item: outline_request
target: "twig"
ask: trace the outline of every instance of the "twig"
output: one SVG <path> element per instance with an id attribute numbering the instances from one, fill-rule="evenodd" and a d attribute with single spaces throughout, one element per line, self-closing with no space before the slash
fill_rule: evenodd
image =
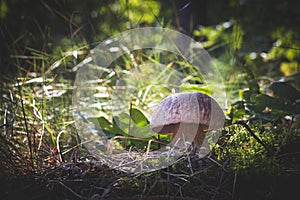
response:
<path id="1" fill-rule="evenodd" d="M 295 157 L 297 156 L 300 157 L 300 152 L 293 152 L 291 153 L 287 153 L 278 155 L 277 158 L 282 159 L 282 158 Z"/>
<path id="2" fill-rule="evenodd" d="M 211 162 L 219 167 L 226 173 L 228 173 L 228 170 L 225 169 L 227 162 L 226 161 L 222 163 L 224 164 L 221 164 L 217 161 L 210 157 L 210 155 L 206 157 L 207 159 L 211 161 Z"/>
<path id="3" fill-rule="evenodd" d="M 12 113 L 12 117 L 9 123 L 8 124 L 5 120 L 5 123 L 1 124 L 0 123 L 0 128 L 7 127 L 12 127 L 15 119 L 15 115 L 16 114 Z M 6 113 L 7 110 L 5 110 L 5 115 L 7 115 L 7 111 Z"/>
<path id="4" fill-rule="evenodd" d="M 214 200 L 218 193 L 221 187 L 223 179 L 224 173 L 222 173 L 220 179 L 219 184 L 214 193 L 213 198 L 212 196 L 211 200 Z"/>
<path id="5" fill-rule="evenodd" d="M 270 155 L 274 155 L 274 153 L 272 149 L 268 146 L 261 140 L 257 137 L 251 129 L 243 120 L 240 120 L 234 123 L 237 124 L 244 126 L 247 129 L 251 136 L 259 142 L 270 154 Z"/>
<path id="6" fill-rule="evenodd" d="M 165 174 L 169 177 L 171 176 L 179 179 L 185 182 L 191 183 L 190 182 L 187 178 L 190 178 L 190 175 L 182 174 L 176 174 L 169 172 L 162 172 Z"/>
<path id="7" fill-rule="evenodd" d="M 235 190 L 236 186 L 237 174 L 237 172 L 235 172 L 233 185 L 232 194 L 232 199 L 234 199 Z"/>
<path id="8" fill-rule="evenodd" d="M 61 150 L 60 149 L 60 145 L 59 140 L 62 133 L 64 133 L 64 131 L 63 130 L 59 132 L 57 136 L 57 148 L 60 161 L 61 162 L 63 162 L 64 161 Z"/>
<path id="9" fill-rule="evenodd" d="M 73 194 L 77 197 L 81 199 L 87 199 L 87 200 L 90 198 L 87 198 L 78 194 L 69 187 L 64 184 L 65 183 L 59 182 L 60 186 L 61 185 Z"/>
<path id="10" fill-rule="evenodd" d="M 172 1 L 172 6 L 175 16 L 175 20 L 178 32 L 179 31 L 181 31 L 182 30 L 180 22 L 179 16 L 175 3 L 175 1 Z"/>
<path id="11" fill-rule="evenodd" d="M 195 174 L 194 173 L 191 162 L 190 156 L 188 153 L 187 157 L 188 163 L 188 168 L 190 169 L 191 173 L 191 174 Z"/>
<path id="12" fill-rule="evenodd" d="M 23 102 L 23 98 L 20 85 L 18 80 L 17 79 L 18 88 L 20 96 L 21 105 L 22 109 L 23 117 L 25 125 L 26 133 L 28 134 L 26 134 L 28 142 L 29 149 L 30 151 L 30 155 L 31 163 L 33 166 L 33 155 L 31 143 L 31 136 L 30 138 L 27 122 L 26 117 L 25 110 Z"/>
<path id="13" fill-rule="evenodd" d="M 149 140 L 148 142 L 147 151 L 146 149 L 146 154 L 145 154 L 147 157 L 150 151 L 151 144 L 152 140 Z"/>
<path id="14" fill-rule="evenodd" d="M 129 136 L 131 131 L 131 127 L 132 113 L 132 102 L 130 99 L 130 105 L 129 112 L 130 118 L 129 116 L 128 130 L 128 134 Z M 127 142 L 128 142 L 127 138 L 125 138 L 125 149 L 127 146 Z"/>

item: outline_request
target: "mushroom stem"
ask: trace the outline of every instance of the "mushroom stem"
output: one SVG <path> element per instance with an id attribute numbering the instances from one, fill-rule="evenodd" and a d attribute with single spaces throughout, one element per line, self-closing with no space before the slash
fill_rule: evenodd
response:
<path id="1" fill-rule="evenodd" d="M 193 148 L 194 152 L 198 152 L 200 149 L 202 145 L 205 138 L 205 133 L 202 126 L 199 126 L 197 132 L 197 133 L 193 141 Z"/>
<path id="2" fill-rule="evenodd" d="M 177 129 L 174 133 L 172 143 L 171 141 L 171 146 L 174 146 L 181 149 L 186 149 L 190 147 L 192 145 L 193 148 L 195 152 L 199 150 L 204 140 L 205 136 L 205 134 L 202 126 L 199 126 L 199 124 L 185 123 L 181 123 L 176 127 Z"/>

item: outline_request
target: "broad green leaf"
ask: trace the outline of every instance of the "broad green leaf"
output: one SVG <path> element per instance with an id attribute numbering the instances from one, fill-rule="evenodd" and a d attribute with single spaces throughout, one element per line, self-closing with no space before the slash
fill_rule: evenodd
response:
<path id="1" fill-rule="evenodd" d="M 257 95 L 252 95 L 250 99 L 251 99 L 251 101 L 255 103 L 255 105 L 263 108 L 268 107 L 274 109 L 280 109 L 284 108 L 285 104 L 276 98 L 263 94 L 255 94 Z"/>
<path id="2" fill-rule="evenodd" d="M 105 132 L 116 134 L 122 134 L 124 133 L 119 127 L 114 124 L 113 124 L 108 120 L 104 117 L 100 117 L 96 118 L 89 118 L 88 120 L 92 122 L 93 122 L 96 127 L 97 128 L 98 128 L 104 131 Z"/>
<path id="3" fill-rule="evenodd" d="M 259 94 L 257 95 L 253 95 L 251 96 L 251 100 L 254 104 L 252 108 L 254 111 L 258 112 L 262 112 L 267 107 L 273 110 L 278 110 L 276 111 L 292 114 L 299 114 L 300 112 L 300 105 L 299 103 L 295 103 L 285 102 L 284 100 L 277 98 L 271 97 L 267 95 L 263 94 Z"/>
<path id="4" fill-rule="evenodd" d="M 100 128 L 104 130 L 108 130 L 107 131 L 111 129 L 112 127 L 112 125 L 106 118 L 102 117 L 98 117 L 100 118 L 97 118 L 98 123 Z"/>
<path id="5" fill-rule="evenodd" d="M 294 87 L 288 83 L 286 82 L 273 82 L 269 87 L 269 89 L 271 89 L 276 97 L 292 102 L 295 102 L 296 100 L 300 99 L 300 91 L 298 90 Z"/>
<path id="6" fill-rule="evenodd" d="M 297 103 L 287 105 L 284 109 L 285 112 L 296 115 L 300 114 L 300 103 L 297 102 Z"/>
<path id="7" fill-rule="evenodd" d="M 146 126 L 149 124 L 149 120 L 147 118 L 139 109 L 135 108 L 131 108 L 130 113 L 132 119 L 136 125 L 141 127 Z"/>

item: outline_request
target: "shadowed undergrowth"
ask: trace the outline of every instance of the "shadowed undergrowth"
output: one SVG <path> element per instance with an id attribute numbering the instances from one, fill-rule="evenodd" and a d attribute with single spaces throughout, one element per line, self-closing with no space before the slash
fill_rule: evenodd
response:
<path id="1" fill-rule="evenodd" d="M 222 135 L 210 154 L 202 159 L 192 155 L 184 155 L 174 164 L 168 168 L 145 174 L 129 174 L 110 169 L 100 160 L 93 157 L 85 150 L 76 134 L 72 119 L 68 112 L 63 110 L 70 106 L 68 86 L 56 85 L 55 80 L 51 83 L 53 92 L 60 94 L 55 97 L 47 98 L 46 93 L 43 102 L 36 91 L 46 83 L 30 83 L 26 79 L 22 85 L 9 82 L 2 87 L 2 121 L 6 123 L 1 124 L 1 174 L 1 185 L 0 190 L 4 199 L 13 199 L 22 197 L 24 199 L 141 199 L 250 199 L 254 198 L 275 199 L 285 198 L 295 193 L 299 174 L 299 157 L 298 153 L 299 137 L 299 132 L 293 129 L 290 121 L 284 122 L 279 127 L 251 125 L 251 129 L 264 141 L 277 152 L 276 155 L 269 155 L 265 148 L 252 138 L 244 127 L 239 125 L 229 125 L 224 128 Z M 34 86 L 25 85 L 26 81 Z M 33 78 L 29 80 L 37 80 Z"/>

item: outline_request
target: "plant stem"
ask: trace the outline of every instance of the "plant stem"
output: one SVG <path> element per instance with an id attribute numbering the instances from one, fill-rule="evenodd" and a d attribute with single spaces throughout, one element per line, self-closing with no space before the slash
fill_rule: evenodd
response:
<path id="1" fill-rule="evenodd" d="M 17 80 L 18 86 L 18 88 L 21 102 L 23 117 L 25 125 L 26 133 L 28 134 L 26 134 L 28 142 L 28 144 L 30 152 L 30 159 L 32 163 L 32 167 L 33 165 L 33 155 L 31 143 L 31 138 L 29 132 L 27 123 L 25 110 L 24 106 L 22 93 L 21 91 L 21 87 L 18 81 Z"/>
<path id="2" fill-rule="evenodd" d="M 235 122 L 235 124 L 239 124 L 243 126 L 247 129 L 251 136 L 259 142 L 270 154 L 270 155 L 274 155 L 274 153 L 272 149 L 261 140 L 257 137 L 248 125 L 242 120 L 237 120 L 239 121 Z"/>

